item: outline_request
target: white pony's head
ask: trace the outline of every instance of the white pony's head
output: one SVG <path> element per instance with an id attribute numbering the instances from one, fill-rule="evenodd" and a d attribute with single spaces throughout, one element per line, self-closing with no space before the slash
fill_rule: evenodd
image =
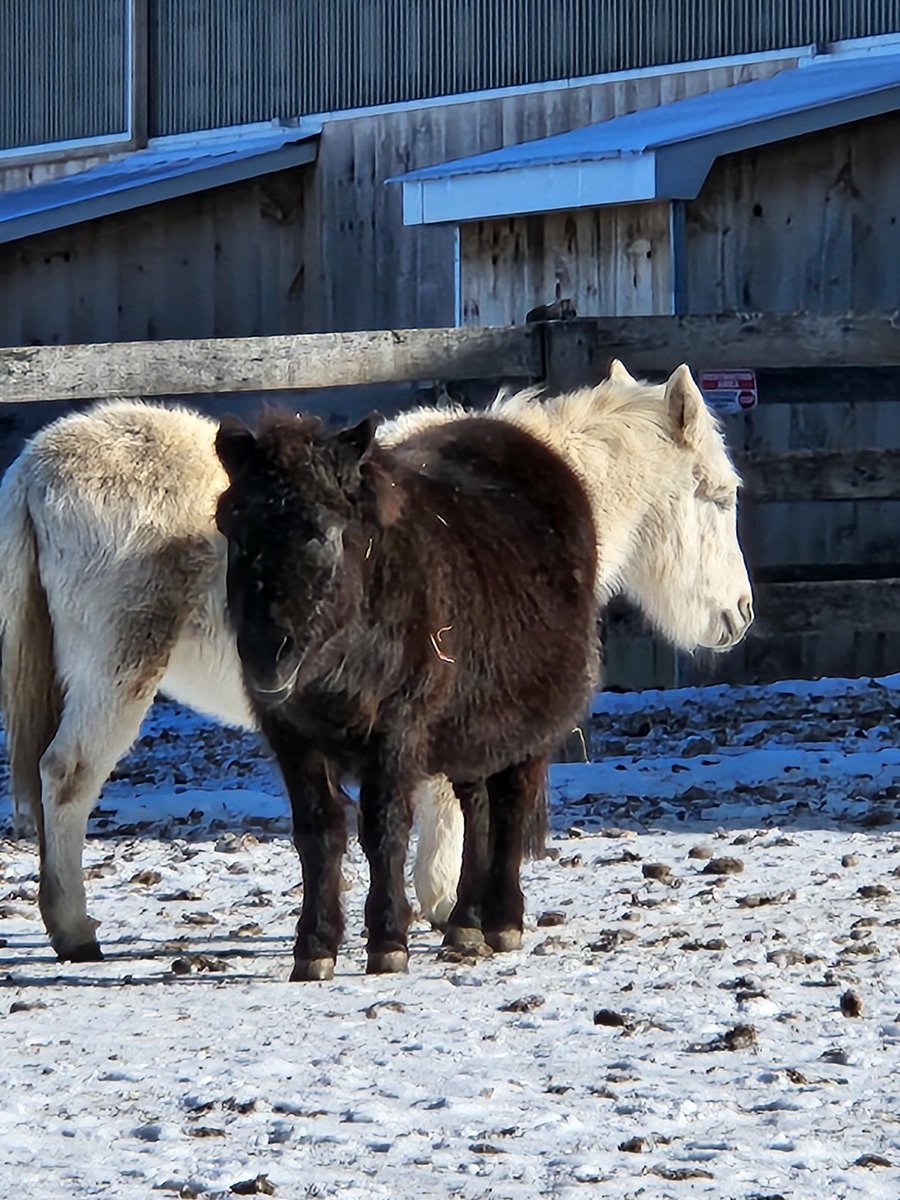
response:
<path id="1" fill-rule="evenodd" d="M 485 415 L 519 425 L 561 454 L 579 476 L 590 498 L 597 532 L 598 552 L 597 598 L 602 605 L 618 593 L 630 597 L 664 636 L 687 651 L 702 647 L 724 651 L 741 640 L 753 619 L 752 590 L 736 532 L 737 494 L 740 481 L 729 458 L 719 424 L 707 407 L 686 365 L 678 367 L 664 386 L 638 382 L 617 359 L 599 385 L 547 398 L 539 387 L 499 396 Z M 464 408 L 416 409 L 383 426 L 378 436 L 386 444 L 399 444 L 423 428 L 467 417 Z"/>
<path id="2" fill-rule="evenodd" d="M 686 365 L 678 366 L 664 386 L 650 387 L 634 380 L 620 363 L 614 362 L 608 382 L 633 393 L 635 405 L 644 410 L 658 434 L 645 460 L 647 470 L 641 486 L 644 514 L 634 530 L 631 555 L 621 575 L 622 588 L 665 636 L 688 651 L 702 646 L 721 652 L 742 640 L 753 619 L 752 589 L 737 534 L 737 497 L 740 480 L 730 460 L 719 423 L 708 408 Z"/>

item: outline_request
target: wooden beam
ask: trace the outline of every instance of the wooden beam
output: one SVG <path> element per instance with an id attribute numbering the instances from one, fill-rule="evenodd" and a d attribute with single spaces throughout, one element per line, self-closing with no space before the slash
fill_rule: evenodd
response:
<path id="1" fill-rule="evenodd" d="M 815 316 L 799 314 L 741 314 L 731 315 L 614 317 L 588 318 L 550 324 L 545 327 L 547 371 L 555 386 L 568 387 L 597 381 L 605 375 L 610 358 L 620 358 L 632 373 L 668 374 L 683 360 L 696 369 L 721 367 L 776 368 L 874 366 L 900 365 L 900 316 Z"/>
<path id="2" fill-rule="evenodd" d="M 259 391 L 437 379 L 514 379 L 544 377 L 555 390 L 603 378 L 611 358 L 619 356 L 634 373 L 668 373 L 682 360 L 695 367 L 735 365 L 753 367 L 851 366 L 855 364 L 900 365 L 900 319 L 889 317 L 821 317 L 769 314 L 754 316 L 662 316 L 581 319 L 524 326 L 378 331 L 268 337 L 0 349 L 0 403 L 41 399 L 89 399 L 115 394 L 125 396 Z"/>
<path id="3" fill-rule="evenodd" d="M 541 338 L 536 326 L 500 328 L 464 328 L 379 331 L 225 339 L 0 348 L 0 403 L 62 399 L 246 392 L 439 379 L 530 379 L 541 376 L 543 364 Z"/>
<path id="4" fill-rule="evenodd" d="M 770 456 L 736 455 L 735 461 L 744 479 L 746 493 L 753 501 L 840 500 L 900 498 L 900 449 L 896 448 L 838 451 L 823 450 L 809 451 L 792 451 Z"/>
<path id="5" fill-rule="evenodd" d="M 750 634 L 756 633 L 761 636 L 826 631 L 900 632 L 900 578 L 758 585 L 754 588 L 757 621 Z"/>

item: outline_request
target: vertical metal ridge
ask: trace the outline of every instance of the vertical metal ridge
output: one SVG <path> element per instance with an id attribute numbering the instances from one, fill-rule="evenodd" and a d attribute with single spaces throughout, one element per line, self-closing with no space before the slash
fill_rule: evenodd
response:
<path id="1" fill-rule="evenodd" d="M 152 129 L 156 135 L 180 132 L 221 124 L 249 122 L 622 70 L 900 31 L 900 0 L 799 0 L 777 5 L 768 0 L 502 0 L 263 0 L 151 0 L 155 30 Z"/>
<path id="2" fill-rule="evenodd" d="M 125 0 L 4 0 L 0 7 L 0 149 L 125 133 L 128 123 L 125 66 L 129 52 L 127 12 Z"/>

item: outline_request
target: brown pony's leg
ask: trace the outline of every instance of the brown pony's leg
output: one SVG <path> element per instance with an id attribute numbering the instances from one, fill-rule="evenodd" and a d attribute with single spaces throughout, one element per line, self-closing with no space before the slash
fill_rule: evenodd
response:
<path id="1" fill-rule="evenodd" d="M 496 951 L 511 951 L 522 947 L 524 899 L 520 884 L 520 867 L 526 848 L 530 826 L 544 805 L 547 760 L 541 758 L 514 765 L 488 778 L 487 787 L 490 803 L 490 860 L 483 893 L 482 916 L 485 941 Z"/>
<path id="2" fill-rule="evenodd" d="M 485 783 L 454 783 L 454 787 L 463 811 L 465 827 L 461 874 L 457 892 L 457 902 L 451 913 L 444 939 L 444 945 L 466 948 L 482 944 L 484 940 L 482 930 L 483 900 L 490 858 L 490 801 Z"/>
<path id="3" fill-rule="evenodd" d="M 332 782 L 327 762 L 323 756 L 296 737 L 286 726 L 265 722 L 264 732 L 277 757 L 291 802 L 294 842 L 301 859 L 303 886 L 303 906 L 297 925 L 291 981 L 326 980 L 333 978 L 336 957 L 343 932 L 343 919 L 340 900 L 341 863 L 346 845 L 346 821 L 343 795 Z"/>
<path id="4" fill-rule="evenodd" d="M 362 776 L 359 797 L 360 808 L 359 829 L 360 841 L 369 863 L 370 883 L 365 909 L 367 932 L 367 974 L 382 974 L 406 971 L 408 966 L 407 933 L 411 910 L 405 891 L 404 869 L 412 820 L 412 788 L 405 785 L 401 775 L 386 756 Z"/>

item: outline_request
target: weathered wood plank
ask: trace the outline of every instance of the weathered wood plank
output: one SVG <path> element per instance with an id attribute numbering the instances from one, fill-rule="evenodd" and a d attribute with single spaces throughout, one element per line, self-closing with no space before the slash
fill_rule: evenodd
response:
<path id="1" fill-rule="evenodd" d="M 746 491 L 758 501 L 794 501 L 840 499 L 869 499 L 900 498 L 900 448 L 881 448 L 842 451 L 828 450 L 792 451 L 774 456 L 736 455 L 735 461 L 744 478 Z"/>
<path id="2" fill-rule="evenodd" d="M 897 306 L 896 279 L 892 267 L 900 251 L 900 226 L 893 221 L 900 171 L 900 162 L 892 151 L 900 135 L 900 114 L 894 113 L 722 157 L 714 165 L 699 196 L 685 204 L 687 248 L 687 311 L 888 312 Z"/>
<path id="3" fill-rule="evenodd" d="M 542 373 L 541 340 L 534 326 L 517 328 L 395 330 L 233 339 L 0 348 L 0 403 L 52 399 L 88 399 L 112 395 L 129 396 L 278 390 L 433 379 L 532 378 Z"/>
<path id="4" fill-rule="evenodd" d="M 889 315 L 841 316 L 766 313 L 758 314 L 585 318 L 546 326 L 547 373 L 570 387 L 602 379 L 611 358 L 621 358 L 632 373 L 668 373 L 683 360 L 695 368 L 738 366 L 753 368 L 900 365 L 900 317 Z"/>
<path id="5" fill-rule="evenodd" d="M 881 632 L 900 632 L 900 577 L 875 580 L 859 580 L 789 583 L 759 585 L 755 588 L 759 635 L 801 633 L 816 630 L 866 629 Z"/>

